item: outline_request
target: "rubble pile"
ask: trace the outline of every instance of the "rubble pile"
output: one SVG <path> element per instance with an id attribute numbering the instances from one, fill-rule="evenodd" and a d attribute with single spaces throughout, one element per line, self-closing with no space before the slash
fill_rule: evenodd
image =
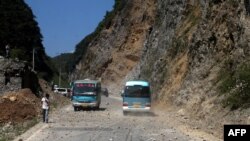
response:
<path id="1" fill-rule="evenodd" d="M 30 89 L 23 89 L 15 91 L 5 93 L 4 95 L 0 96 L 0 123 L 6 123 L 10 122 L 15 123 L 23 122 L 23 121 L 31 119 L 40 115 L 41 110 L 40 109 L 40 99 L 34 95 Z"/>

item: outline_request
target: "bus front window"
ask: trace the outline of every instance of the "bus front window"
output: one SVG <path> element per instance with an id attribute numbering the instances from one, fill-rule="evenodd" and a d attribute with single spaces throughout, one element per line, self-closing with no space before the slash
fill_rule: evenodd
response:
<path id="1" fill-rule="evenodd" d="M 74 90 L 72 91 L 74 91 L 74 95 L 95 95 L 96 90 L 95 85 L 96 84 L 86 83 L 79 83 L 74 86 Z"/>

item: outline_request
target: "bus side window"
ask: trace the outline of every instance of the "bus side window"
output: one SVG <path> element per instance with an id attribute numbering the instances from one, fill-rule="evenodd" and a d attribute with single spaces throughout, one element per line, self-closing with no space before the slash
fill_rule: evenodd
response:
<path id="1" fill-rule="evenodd" d="M 99 91 L 100 93 L 102 89 L 101 83 L 99 83 L 99 89 L 98 87 Z"/>
<path id="2" fill-rule="evenodd" d="M 99 83 L 97 83 L 97 89 L 96 87 L 97 91 L 97 92 L 101 92 L 101 84 Z"/>
<path id="3" fill-rule="evenodd" d="M 122 98 L 123 96 L 124 98 L 124 90 L 123 90 L 120 92 Z"/>

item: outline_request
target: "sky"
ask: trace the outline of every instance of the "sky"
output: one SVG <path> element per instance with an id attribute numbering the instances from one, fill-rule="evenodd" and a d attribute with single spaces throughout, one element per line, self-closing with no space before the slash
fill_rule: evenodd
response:
<path id="1" fill-rule="evenodd" d="M 63 53 L 73 52 L 75 50 L 75 46 L 86 36 L 94 31 L 98 24 L 104 17 L 107 11 L 111 11 L 114 4 L 114 0 L 24 0 L 31 8 L 36 18 L 34 19 L 37 21 L 43 36 L 43 44 L 45 48 L 46 54 L 51 57 L 54 57 Z"/>

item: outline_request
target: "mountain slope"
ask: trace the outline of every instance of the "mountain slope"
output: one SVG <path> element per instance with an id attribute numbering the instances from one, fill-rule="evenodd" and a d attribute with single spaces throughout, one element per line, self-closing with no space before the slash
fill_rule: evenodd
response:
<path id="1" fill-rule="evenodd" d="M 228 123 L 245 123 L 249 122 L 249 88 L 250 84 L 249 63 L 249 43 L 248 45 L 249 36 L 247 36 L 249 30 L 248 26 L 249 18 L 246 13 L 243 2 L 239 3 L 236 1 L 212 1 L 208 2 L 204 1 L 197 2 L 191 1 L 178 1 L 174 2 L 166 1 L 161 1 L 158 8 L 161 21 L 155 25 L 151 35 L 148 39 L 145 48 L 148 48 L 140 64 L 140 71 L 141 78 L 148 79 L 153 85 L 154 90 L 158 94 L 154 97 L 168 107 L 177 107 L 181 112 L 190 116 L 198 122 L 205 129 L 215 133 L 221 135 L 223 124 Z M 247 109 L 230 111 L 244 106 Z"/>
<path id="2" fill-rule="evenodd" d="M 143 44 L 154 21 L 155 13 L 155 1 L 144 1 L 140 0 L 135 2 L 136 1 L 127 1 L 121 0 L 121 3 L 124 3 L 124 7 L 118 12 L 110 24 L 110 26 L 101 31 L 98 38 L 91 42 L 87 49 L 86 54 L 83 56 L 81 61 L 76 65 L 74 72 L 72 75 L 72 79 L 82 79 L 87 77 L 98 78 L 102 78 L 105 83 L 110 84 L 114 84 L 115 81 L 120 83 L 127 74 L 129 72 L 133 69 L 140 59 L 142 51 Z"/>

